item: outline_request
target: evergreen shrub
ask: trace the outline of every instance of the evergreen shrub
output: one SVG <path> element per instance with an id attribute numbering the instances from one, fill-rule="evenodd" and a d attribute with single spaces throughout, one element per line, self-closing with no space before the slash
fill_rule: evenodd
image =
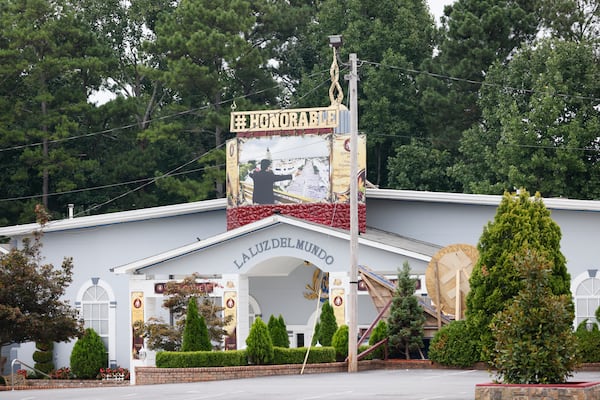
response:
<path id="1" fill-rule="evenodd" d="M 273 362 L 274 354 L 272 340 L 269 333 L 267 325 L 263 322 L 261 318 L 257 316 L 252 326 L 246 341 L 247 348 L 246 349 L 249 362 L 256 365 L 269 364 Z"/>
<path id="2" fill-rule="evenodd" d="M 435 335 L 431 341 L 428 353 L 429 359 L 443 365 L 455 367 L 468 367 L 472 366 L 479 361 L 481 351 L 477 337 L 471 330 L 470 326 L 463 320 L 458 320 L 442 327 Z"/>
<path id="3" fill-rule="evenodd" d="M 87 328 L 84 332 L 83 336 L 77 340 L 73 348 L 70 358 L 71 369 L 76 378 L 83 379 L 93 379 L 97 378 L 100 368 L 107 368 L 108 359 L 107 352 L 103 342 L 99 335 L 91 328 Z"/>
<path id="4" fill-rule="evenodd" d="M 207 351 L 212 350 L 212 346 L 206 324 L 203 316 L 200 316 L 198 312 L 198 306 L 196 297 L 191 297 L 188 302 L 188 304 L 185 325 L 183 335 L 181 351 L 185 352 L 190 351 Z"/>
<path id="5" fill-rule="evenodd" d="M 382 340 L 388 337 L 388 328 L 387 324 L 384 320 L 380 320 L 376 326 L 371 333 L 369 340 L 369 345 L 372 346 Z M 371 353 L 371 357 L 374 359 L 385 359 L 385 347 L 380 347 Z"/>
<path id="6" fill-rule="evenodd" d="M 319 324 L 318 335 L 318 339 L 319 343 L 323 346 L 331 346 L 333 336 L 338 328 L 333 308 L 329 302 L 330 301 L 325 301 L 322 307 Z"/>
<path id="7" fill-rule="evenodd" d="M 53 342 L 36 342 L 36 350 L 33 354 L 34 367 L 36 370 L 36 375 L 41 378 L 45 377 L 44 373 L 45 374 L 48 375 L 54 370 L 53 353 L 54 346 Z M 42 372 L 43 374 L 37 374 L 37 370 L 38 371 Z"/>
<path id="8" fill-rule="evenodd" d="M 346 325 L 341 325 L 334 334 L 332 338 L 332 345 L 335 349 L 336 353 L 336 360 L 341 361 L 345 360 L 348 355 L 348 345 L 349 327 Z"/>
<path id="9" fill-rule="evenodd" d="M 579 324 L 575 332 L 575 334 L 577 341 L 577 353 L 581 362 L 590 363 L 600 362 L 600 330 L 596 323 L 592 323 L 591 330 L 587 329 L 588 319 Z"/>

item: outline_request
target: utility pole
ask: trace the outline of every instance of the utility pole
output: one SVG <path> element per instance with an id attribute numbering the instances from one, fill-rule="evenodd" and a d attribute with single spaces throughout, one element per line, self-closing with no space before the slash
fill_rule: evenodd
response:
<path id="1" fill-rule="evenodd" d="M 348 351 L 348 372 L 358 372 L 357 348 L 358 350 L 357 308 L 358 264 L 358 180 L 358 110 L 357 89 L 358 83 L 357 57 L 356 53 L 351 53 L 349 57 L 351 70 L 349 74 L 345 77 L 349 82 L 350 118 L 350 217 L 350 253 L 351 257 L 350 274 L 349 301 L 349 328 Z"/>

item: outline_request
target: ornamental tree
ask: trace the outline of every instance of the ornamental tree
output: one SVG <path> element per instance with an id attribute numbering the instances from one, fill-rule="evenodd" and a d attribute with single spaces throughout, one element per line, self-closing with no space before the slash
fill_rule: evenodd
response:
<path id="1" fill-rule="evenodd" d="M 570 276 L 567 271 L 565 259 L 560 250 L 561 229 L 552 219 L 539 194 L 532 198 L 527 191 L 521 190 L 519 195 L 505 193 L 494 218 L 484 229 L 478 244 L 479 258 L 473 270 L 470 280 L 470 290 L 466 300 L 467 304 L 466 317 L 470 330 L 482 347 L 482 359 L 486 360 L 493 346 L 493 342 L 489 326 L 492 316 L 505 308 L 523 287 L 524 281 L 515 265 L 514 257 L 525 248 L 538 253 L 552 266 L 548 277 L 551 294 L 570 296 Z M 571 321 L 574 317 L 574 311 L 571 307 L 570 312 Z"/>
<path id="2" fill-rule="evenodd" d="M 510 300 L 504 310 L 495 314 L 491 324 L 491 332 L 495 343 L 490 359 L 490 364 L 504 383 L 523 384 L 548 384 L 563 383 L 571 376 L 577 364 L 576 349 L 576 339 L 571 326 L 573 320 L 572 311 L 573 306 L 571 296 L 566 294 L 556 295 L 551 290 L 551 276 L 552 266 L 538 251 L 525 249 L 513 258 L 514 266 L 522 280 L 522 287 L 517 296 Z"/>
<path id="3" fill-rule="evenodd" d="M 223 307 L 214 303 L 205 291 L 206 285 L 197 284 L 200 278 L 198 274 L 193 274 L 186 277 L 181 281 L 171 281 L 166 283 L 164 293 L 166 297 L 163 303 L 163 307 L 168 308 L 173 316 L 174 323 L 170 324 L 160 319 L 153 318 L 144 323 L 137 323 L 136 327 L 147 340 L 148 348 L 154 350 L 177 351 L 181 348 L 185 319 L 190 298 L 194 297 L 198 299 L 198 313 L 203 317 L 208 331 L 209 337 L 215 348 L 219 349 L 226 331 L 225 326 L 232 320 L 232 316 L 222 316 Z"/>
<path id="4" fill-rule="evenodd" d="M 279 347 L 289 348 L 289 339 L 286 326 L 284 320 L 282 316 L 276 317 L 273 314 L 269 319 L 268 326 L 269 332 L 274 346 Z"/>
<path id="5" fill-rule="evenodd" d="M 247 347 L 246 351 L 250 362 L 257 365 L 268 364 L 272 362 L 274 358 L 274 352 L 273 345 L 267 325 L 262 320 L 260 317 L 256 317 L 254 322 L 246 339 L 246 343 Z"/>
<path id="6" fill-rule="evenodd" d="M 76 377 L 82 379 L 93 379 L 97 377 L 101 368 L 105 368 L 108 362 L 107 351 L 101 338 L 92 328 L 87 328 L 81 338 L 76 341 L 71 354 L 70 359 L 71 370 Z"/>
<path id="7" fill-rule="evenodd" d="M 318 335 L 318 339 L 319 343 L 323 346 L 331 346 L 332 337 L 338 329 L 337 322 L 335 317 L 333 308 L 329 302 L 325 301 L 322 307 L 320 317 Z"/>
<path id="8" fill-rule="evenodd" d="M 45 343 L 67 341 L 82 334 L 82 327 L 76 310 L 70 306 L 68 302 L 62 299 L 66 288 L 72 281 L 72 258 L 65 258 L 58 269 L 51 264 L 43 264 L 41 254 L 41 232 L 36 232 L 33 239 L 25 238 L 21 249 L 14 248 L 7 254 L 0 256 L 0 347 L 13 343 L 36 341 Z M 38 221 L 42 226 L 49 220 L 42 206 L 36 208 L 38 215 Z"/>
<path id="9" fill-rule="evenodd" d="M 410 276 L 410 267 L 408 262 L 404 262 L 402 270 L 398 271 L 398 281 L 396 290 L 394 294 L 390 311 L 390 315 L 387 322 L 388 326 L 389 344 L 391 350 L 402 355 L 409 360 L 411 351 L 417 351 L 421 352 L 421 348 L 424 346 L 423 341 L 425 317 L 416 297 L 414 295 L 416 284 L 416 280 Z"/>

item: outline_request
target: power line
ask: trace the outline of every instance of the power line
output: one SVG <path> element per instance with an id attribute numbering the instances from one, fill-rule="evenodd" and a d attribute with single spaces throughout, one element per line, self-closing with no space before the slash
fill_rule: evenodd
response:
<path id="1" fill-rule="evenodd" d="M 198 108 L 194 108 L 148 120 L 147 123 L 151 123 L 181 116 L 205 110 L 216 105 L 222 105 L 230 103 L 234 103 L 236 99 L 242 99 L 251 97 L 268 91 L 280 87 L 280 83 L 273 86 L 255 91 L 244 95 L 236 96 L 232 98 L 226 99 L 216 103 L 212 103 Z M 49 140 L 49 144 L 59 143 L 78 139 L 91 137 L 99 135 L 112 133 L 136 127 L 137 123 L 130 124 L 103 130 L 64 138 Z M 23 149 L 25 148 L 42 146 L 44 142 L 37 142 L 35 143 L 25 144 L 4 148 L 0 148 L 0 152 Z M 297 102 L 308 95 L 328 81 L 324 81 L 306 94 L 296 101 Z M 327 70 L 322 70 L 308 75 L 311 77 L 319 75 L 329 71 Z"/>
<path id="2" fill-rule="evenodd" d="M 359 60 L 364 64 L 391 69 L 399 70 L 415 74 L 427 75 L 436 78 L 471 84 L 476 85 L 492 87 L 517 92 L 521 92 L 533 94 L 540 93 L 552 96 L 584 100 L 599 101 L 600 103 L 600 97 L 577 95 L 561 93 L 556 93 L 548 91 L 542 91 L 531 89 L 519 88 L 488 82 L 456 77 L 448 75 L 440 74 L 427 71 L 408 68 L 363 60 Z"/>

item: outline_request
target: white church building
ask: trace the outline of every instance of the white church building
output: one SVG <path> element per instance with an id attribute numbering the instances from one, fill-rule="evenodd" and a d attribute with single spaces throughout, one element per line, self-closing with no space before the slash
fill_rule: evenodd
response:
<path id="1" fill-rule="evenodd" d="M 263 219 L 229 230 L 226 226 L 227 199 L 217 199 L 169 206 L 52 221 L 44 229 L 42 253 L 46 262 L 58 266 L 65 257 L 73 257 L 74 279 L 65 296 L 78 310 L 87 327 L 92 327 L 99 333 L 107 347 L 110 365 L 131 368 L 136 365 L 153 365 L 152 351 L 143 360 L 138 355 L 143 344 L 132 334 L 132 320 L 154 317 L 169 318 L 168 310 L 162 308 L 164 283 L 197 273 L 208 294 L 234 318 L 234 341 L 229 346 L 240 349 L 245 347 L 245 339 L 254 318 L 260 315 L 265 322 L 271 315 L 284 317 L 293 347 L 309 345 L 316 316 L 317 274 L 329 273 L 327 292 L 339 322 L 347 323 L 349 282 L 350 240 L 349 231 L 275 213 Z M 393 277 L 406 260 L 420 281 L 418 295 L 426 297 L 428 293 L 424 277 L 430 261 L 442 248 L 458 243 L 476 245 L 485 225 L 493 219 L 502 196 L 441 193 L 377 189 L 366 189 L 366 229 L 358 238 L 358 263 L 384 276 Z M 600 304 L 600 286 L 598 244 L 600 237 L 600 202 L 562 199 L 543 199 L 562 232 L 561 250 L 566 257 L 575 302 L 576 324 L 587 318 L 594 319 L 594 312 Z M 364 329 L 371 324 L 377 312 L 367 291 L 358 290 L 358 327 Z M 2 355 L 8 359 L 4 373 L 8 371 L 11 360 L 16 358 L 32 365 L 33 343 L 25 343 L 3 348 Z M 0 227 L 0 235 L 11 238 L 8 247 L 20 246 L 23 238 L 40 228 L 37 224 Z M 73 342 L 55 344 L 55 368 L 68 366 Z"/>

